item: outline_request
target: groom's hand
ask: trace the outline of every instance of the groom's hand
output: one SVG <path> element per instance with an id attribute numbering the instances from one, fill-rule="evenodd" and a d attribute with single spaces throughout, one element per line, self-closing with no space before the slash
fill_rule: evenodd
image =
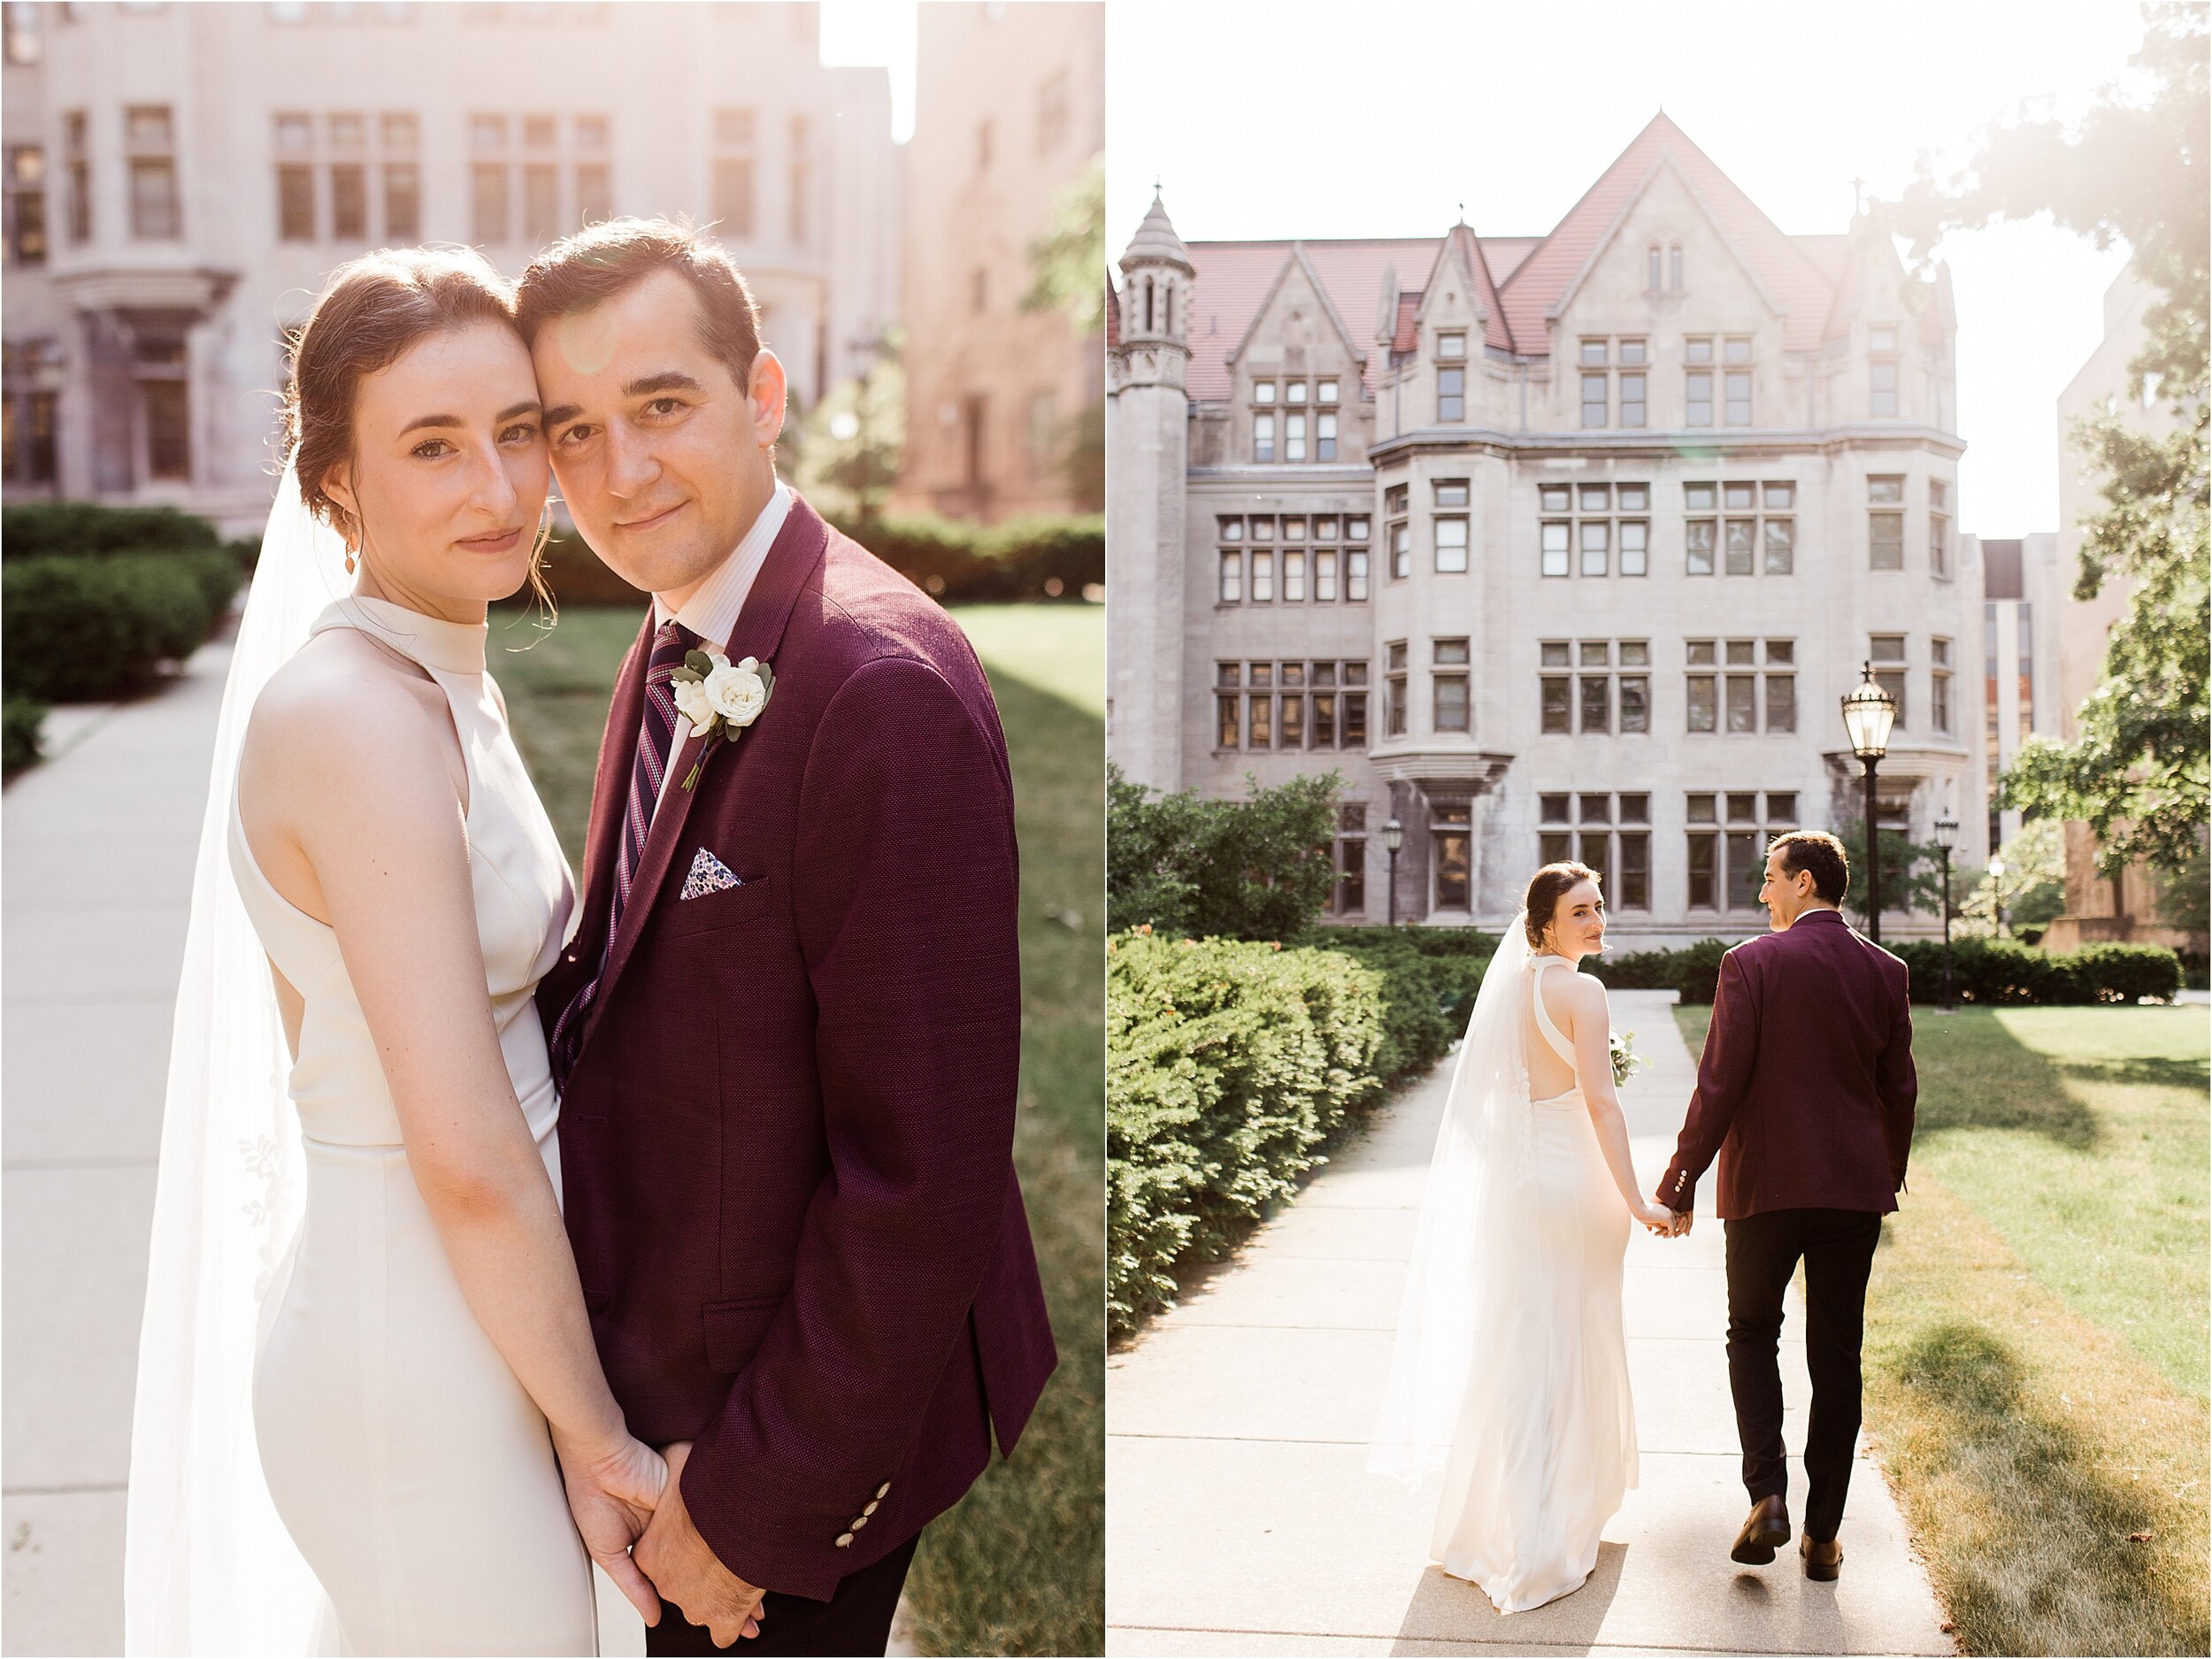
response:
<path id="1" fill-rule="evenodd" d="M 675 1442 L 664 1449 L 669 1477 L 659 1503 L 631 1555 L 664 1600 L 679 1607 L 692 1624 L 705 1627 L 717 1645 L 728 1647 L 741 1638 L 757 1635 L 764 1591 L 746 1583 L 726 1568 L 691 1524 L 680 1492 L 680 1477 L 691 1448 L 691 1442 Z"/>
<path id="2" fill-rule="evenodd" d="M 1668 1237 L 1680 1237 L 1687 1235 L 1691 1231 L 1694 1219 L 1694 1211 L 1674 1211 L 1674 1218 Z"/>

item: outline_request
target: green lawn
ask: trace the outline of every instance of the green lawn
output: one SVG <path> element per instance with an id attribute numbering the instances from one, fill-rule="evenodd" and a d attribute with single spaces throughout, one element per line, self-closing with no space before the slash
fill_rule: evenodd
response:
<path id="1" fill-rule="evenodd" d="M 1103 1441 L 1102 986 L 1103 913 L 1103 609 L 1093 605 L 995 605 L 956 611 L 991 674 L 1014 769 L 1021 864 L 1024 1050 L 1016 1152 L 1062 1359 L 1013 1459 L 995 1464 L 956 1509 L 927 1529 L 907 1587 L 919 1646 L 931 1654 L 1079 1654 L 1102 1651 Z M 573 862 L 580 862 L 594 764 L 614 673 L 640 623 L 637 611 L 566 610 L 551 634 L 518 656 L 501 649 L 539 639 L 528 626 L 495 619 L 492 665 L 508 696 L 518 740 Z"/>
<path id="2" fill-rule="evenodd" d="M 1870 1291 L 1866 1345 L 1868 1426 L 1963 1645 L 1969 1653 L 2204 1653 L 2212 1636 L 2207 1607 L 2208 1023 L 2200 1008 L 1916 1010 L 1920 1108 L 1908 1192 L 1886 1225 Z M 1694 1053 L 1701 1044 L 1710 1010 L 1679 1008 L 1676 1015 Z"/>

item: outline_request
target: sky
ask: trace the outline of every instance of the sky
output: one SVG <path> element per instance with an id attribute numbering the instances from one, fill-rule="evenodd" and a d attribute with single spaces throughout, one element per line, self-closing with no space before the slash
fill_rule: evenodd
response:
<path id="1" fill-rule="evenodd" d="M 825 0 L 821 7 L 820 60 L 828 66 L 884 66 L 888 69 L 891 88 L 893 140 L 902 143 L 912 136 L 914 124 L 917 19 L 917 0 Z"/>
<path id="2" fill-rule="evenodd" d="M 1113 0 L 1107 9 L 1108 244 L 1117 258 L 1148 206 L 1156 180 L 1185 239 L 1440 235 L 1460 214 L 1483 236 L 1547 233 L 1661 107 L 1787 234 L 1845 232 L 1859 178 L 1870 196 L 1894 196 L 1925 151 L 1944 178 L 1970 158 L 1976 128 L 2023 110 L 2074 119 L 2104 83 L 2136 80 L 2127 63 L 2144 33 L 2137 6 L 2116 0 L 1800 4 L 1399 3 L 1252 4 L 1238 0 Z M 2058 396 L 2102 336 L 2101 296 L 2127 258 L 2039 219 L 1950 234 L 1936 251 L 1951 270 L 1956 300 L 1961 529 L 1988 538 L 2058 528 Z"/>

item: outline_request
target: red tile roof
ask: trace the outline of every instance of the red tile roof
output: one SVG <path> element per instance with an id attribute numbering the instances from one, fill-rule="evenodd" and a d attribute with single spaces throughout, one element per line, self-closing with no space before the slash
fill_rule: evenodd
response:
<path id="1" fill-rule="evenodd" d="M 1358 349 L 1367 356 L 1365 383 L 1372 390 L 1373 329 L 1383 321 L 1385 273 L 1395 271 L 1400 294 L 1391 321 L 1394 349 L 1414 349 L 1413 317 L 1425 283 L 1451 241 L 1458 238 L 1490 318 L 1486 343 L 1538 357 L 1549 353 L 1548 311 L 1562 298 L 1655 165 L 1669 160 L 1698 194 L 1768 295 L 1786 311 L 1785 345 L 1789 349 L 1810 349 L 1824 338 L 1849 259 L 1849 236 L 1784 234 L 1664 113 L 1655 117 L 1547 236 L 1482 237 L 1458 225 L 1442 237 L 1303 241 L 1202 242 L 1187 244 L 1198 274 L 1190 342 L 1189 395 L 1200 402 L 1225 398 L 1232 385 L 1227 358 L 1243 338 L 1296 245 L 1302 248 Z M 1940 327 L 1931 308 L 1923 313 L 1922 328 Z"/>

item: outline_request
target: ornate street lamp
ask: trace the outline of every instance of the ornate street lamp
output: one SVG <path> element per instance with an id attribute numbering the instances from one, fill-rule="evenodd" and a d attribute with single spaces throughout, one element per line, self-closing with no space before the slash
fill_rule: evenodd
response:
<path id="1" fill-rule="evenodd" d="M 1947 1010 L 1955 1006 L 1950 932 L 1951 910 L 1950 872 L 1952 855 L 1960 822 L 1947 811 L 1934 818 L 1932 833 L 1942 856 L 1942 902 L 1944 964 L 1940 1005 Z"/>
<path id="2" fill-rule="evenodd" d="M 1880 941 L 1880 869 L 1877 803 L 1877 766 L 1883 757 L 1896 713 L 1896 701 L 1874 679 L 1870 661 L 1864 661 L 1862 682 L 1841 699 L 1841 714 L 1854 753 L 1864 765 L 1864 810 L 1869 886 L 1869 936 L 1876 944 Z"/>
<path id="3" fill-rule="evenodd" d="M 1398 856 L 1404 838 L 1404 827 L 1394 813 L 1384 825 L 1382 833 L 1389 860 L 1388 889 L 1388 922 L 1394 928 L 1397 923 L 1397 900 L 1395 874 Z"/>

